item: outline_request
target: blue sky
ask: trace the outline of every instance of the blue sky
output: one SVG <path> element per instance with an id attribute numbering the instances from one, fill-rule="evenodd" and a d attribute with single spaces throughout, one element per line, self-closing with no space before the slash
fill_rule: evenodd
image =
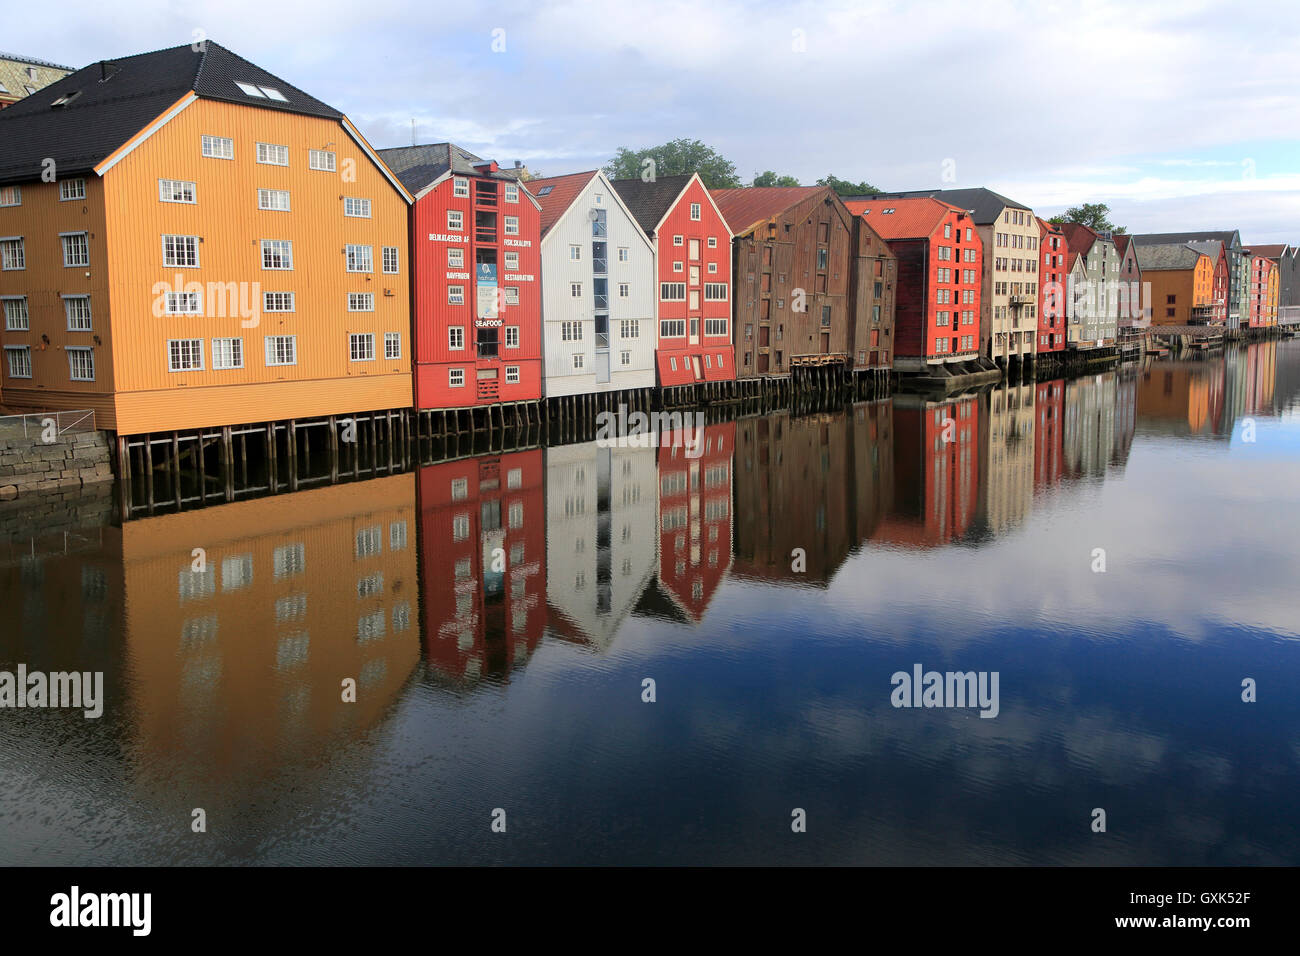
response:
<path id="1" fill-rule="evenodd" d="M 115 5 L 74 2 L 60 16 L 9 18 L 2 45 L 9 51 L 72 65 L 190 42 L 196 29 L 346 112 L 378 147 L 409 144 L 413 118 L 419 142 L 449 139 L 486 156 L 553 174 L 598 167 L 621 145 L 640 148 L 680 136 L 702 139 L 735 162 L 746 179 L 767 168 L 810 182 L 828 173 L 889 188 L 988 185 L 1049 215 L 1077 202 L 1107 201 L 1116 221 L 1136 231 L 1237 227 L 1247 242 L 1300 242 L 1300 24 L 1290 3 L 1157 2 L 1147 3 L 964 0 L 852 2 L 557 2 L 460 4 L 325 0 L 310 5 L 127 0 Z"/>

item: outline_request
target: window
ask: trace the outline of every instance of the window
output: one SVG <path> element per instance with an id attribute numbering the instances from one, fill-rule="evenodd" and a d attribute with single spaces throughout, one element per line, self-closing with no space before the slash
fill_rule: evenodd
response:
<path id="1" fill-rule="evenodd" d="M 5 353 L 7 360 L 9 377 L 14 378 L 32 378 L 31 353 L 29 346 L 5 346 Z"/>
<path id="2" fill-rule="evenodd" d="M 682 261 L 673 261 L 673 272 L 680 272 L 684 271 L 684 265 Z"/>
<path id="3" fill-rule="evenodd" d="M 457 232 L 461 230 L 463 226 L 463 213 L 458 210 L 448 210 L 446 218 L 448 231 Z"/>
<path id="4" fill-rule="evenodd" d="M 163 202 L 191 204 L 196 204 L 196 186 L 194 182 L 159 179 L 159 199 Z"/>
<path id="5" fill-rule="evenodd" d="M 565 321 L 561 323 L 562 341 L 581 341 L 583 337 L 582 326 L 581 321 Z"/>
<path id="6" fill-rule="evenodd" d="M 21 270 L 25 268 L 25 256 L 24 241 L 21 237 L 0 239 L 0 268 L 6 271 L 15 270 Z"/>
<path id="7" fill-rule="evenodd" d="M 468 198 L 470 193 L 468 179 L 464 177 L 454 177 L 453 182 L 453 196 L 460 198 Z"/>
<path id="8" fill-rule="evenodd" d="M 386 246 L 382 248 L 382 266 L 384 274 L 397 274 L 399 271 L 399 248 Z"/>
<path id="9" fill-rule="evenodd" d="M 293 312 L 295 305 L 293 292 L 264 292 L 264 312 Z"/>
<path id="10" fill-rule="evenodd" d="M 620 320 L 620 337 L 624 339 L 636 338 L 639 337 L 639 320 L 631 319 Z"/>
<path id="11" fill-rule="evenodd" d="M 701 204 L 697 203 L 690 203 L 690 219 L 693 221 L 699 221 L 701 218 Z"/>
<path id="12" fill-rule="evenodd" d="M 368 245 L 359 245 L 347 244 L 346 249 L 346 264 L 348 272 L 373 273 L 373 247 Z"/>
<path id="13" fill-rule="evenodd" d="M 448 348 L 451 350 L 464 350 L 464 327 L 449 327 L 448 332 Z"/>
<path id="14" fill-rule="evenodd" d="M 283 145 L 268 144 L 258 142 L 257 147 L 257 154 L 256 159 L 257 163 L 284 166 L 289 166 L 288 147 Z"/>
<path id="15" fill-rule="evenodd" d="M 716 274 L 718 271 L 718 264 L 715 262 L 709 262 L 708 265 L 708 272 L 711 274 Z"/>
<path id="16" fill-rule="evenodd" d="M 450 269 L 463 269 L 464 265 L 464 249 L 459 247 L 447 247 L 447 267 Z"/>
<path id="17" fill-rule="evenodd" d="M 716 318 L 710 319 L 706 318 L 704 323 L 706 336 L 726 336 L 728 333 L 728 320 L 725 318 Z"/>
<path id="18" fill-rule="evenodd" d="M 296 335 L 280 335 L 278 336 L 269 336 L 265 337 L 266 366 L 273 366 L 296 365 Z"/>
<path id="19" fill-rule="evenodd" d="M 679 235 L 675 235 L 673 238 L 673 245 L 679 247 L 684 245 L 684 240 L 683 236 Z"/>
<path id="20" fill-rule="evenodd" d="M 520 370 L 518 366 L 507 366 L 505 369 L 505 380 L 507 384 L 517 384 L 520 380 Z"/>
<path id="21" fill-rule="evenodd" d="M 569 257 L 571 261 L 579 261 L 581 258 L 581 246 L 577 244 L 570 244 L 569 249 Z"/>
<path id="22" fill-rule="evenodd" d="M 519 218 L 516 216 L 504 216 L 504 234 L 507 235 L 517 236 L 519 233 Z"/>
<path id="23" fill-rule="evenodd" d="M 214 370 L 235 369 L 243 368 L 242 338 L 213 338 L 212 343 L 212 366 Z"/>
<path id="24" fill-rule="evenodd" d="M 203 344 L 201 339 L 168 340 L 169 372 L 203 370 Z"/>
<path id="25" fill-rule="evenodd" d="M 349 335 L 350 361 L 373 361 L 375 356 L 374 351 L 374 335 L 370 333 L 354 333 Z"/>
<path id="26" fill-rule="evenodd" d="M 707 244 L 708 248 L 717 248 L 718 242 L 717 237 L 711 236 L 707 238 Z"/>
<path id="27" fill-rule="evenodd" d="M 16 185 L 12 186 L 0 187 L 0 207 L 13 206 L 17 206 L 21 205 L 21 188 Z"/>
<path id="28" fill-rule="evenodd" d="M 622 350 L 620 353 L 620 366 L 631 366 L 631 352 L 628 350 Z"/>
<path id="29" fill-rule="evenodd" d="M 629 261 L 629 249 L 626 247 L 619 247 L 617 251 L 617 257 L 618 261 L 623 262 Z"/>
<path id="30" fill-rule="evenodd" d="M 85 184 L 85 180 L 81 178 L 65 180 L 60 182 L 60 201 L 68 201 L 86 199 Z"/>
<path id="31" fill-rule="evenodd" d="M 371 200 L 358 198 L 344 197 L 344 213 L 345 217 L 365 218 L 371 218 Z"/>
<path id="32" fill-rule="evenodd" d="M 519 305 L 519 287 L 507 286 L 504 291 L 504 299 L 506 305 Z"/>
<path id="33" fill-rule="evenodd" d="M 630 285 L 627 283 L 619 283 L 619 296 L 622 298 L 627 298 L 630 294 Z"/>
<path id="34" fill-rule="evenodd" d="M 448 304 L 463 305 L 465 300 L 464 286 L 458 285 L 448 286 Z"/>
<path id="35" fill-rule="evenodd" d="M 463 369 L 449 369 L 448 373 L 449 377 L 449 387 L 463 387 L 465 383 L 465 373 Z"/>
<path id="36" fill-rule="evenodd" d="M 661 283 L 661 290 L 660 297 L 662 301 L 686 301 L 686 288 L 685 283 L 673 282 Z"/>
<path id="37" fill-rule="evenodd" d="M 10 331 L 24 331 L 29 330 L 30 326 L 29 312 L 25 295 L 3 298 L 3 305 L 5 320 L 5 330 Z"/>
<path id="38" fill-rule="evenodd" d="M 332 172 L 336 171 L 336 154 L 330 151 L 320 150 L 309 150 L 309 168 L 313 170 L 328 171 Z"/>
<path id="39" fill-rule="evenodd" d="M 504 201 L 510 203 L 517 203 L 519 199 L 519 188 L 517 184 L 512 183 L 504 185 Z"/>
<path id="40" fill-rule="evenodd" d="M 727 283 L 705 283 L 704 289 L 706 301 L 727 301 Z"/>
<path id="41" fill-rule="evenodd" d="M 584 369 L 585 365 L 585 356 L 581 353 L 574 353 L 572 356 L 572 366 L 575 371 Z"/>
<path id="42" fill-rule="evenodd" d="M 582 294 L 582 285 L 580 282 L 570 283 L 571 298 L 581 298 Z"/>
<path id="43" fill-rule="evenodd" d="M 397 332 L 385 332 L 385 360 L 399 360 L 402 356 L 401 333 Z"/>
<path id="44" fill-rule="evenodd" d="M 261 245 L 263 270 L 292 270 L 292 242 L 288 240 L 262 240 Z"/>
<path id="45" fill-rule="evenodd" d="M 179 314 L 202 315 L 201 293 L 193 292 L 166 292 L 165 297 L 165 314 Z"/>
<path id="46" fill-rule="evenodd" d="M 203 137 L 203 155 L 218 159 L 235 159 L 235 140 L 225 137 Z"/>
<path id="47" fill-rule="evenodd" d="M 661 321 L 660 336 L 665 338 L 670 337 L 682 337 L 686 335 L 685 324 L 685 320 L 681 319 L 667 319 Z"/>
<path id="48" fill-rule="evenodd" d="M 86 233 L 74 233 L 70 234 L 61 234 L 64 262 L 64 267 L 83 267 L 89 265 L 88 241 Z"/>
<path id="49" fill-rule="evenodd" d="M 259 210 L 283 211 L 290 211 L 290 193 L 286 190 L 278 190 L 258 188 L 258 206 Z"/>
<path id="50" fill-rule="evenodd" d="M 511 271 L 518 270 L 519 266 L 519 253 L 508 251 L 504 253 L 504 263 L 506 271 Z"/>
<path id="51" fill-rule="evenodd" d="M 519 326 L 509 326 L 505 328 L 505 347 L 510 348 L 519 348 Z"/>
<path id="52" fill-rule="evenodd" d="M 353 312 L 374 312 L 374 293 L 348 293 L 348 311 Z"/>
<path id="53" fill-rule="evenodd" d="M 198 267 L 199 263 L 198 246 L 199 242 L 197 236 L 162 235 L 164 265 L 175 267 Z"/>

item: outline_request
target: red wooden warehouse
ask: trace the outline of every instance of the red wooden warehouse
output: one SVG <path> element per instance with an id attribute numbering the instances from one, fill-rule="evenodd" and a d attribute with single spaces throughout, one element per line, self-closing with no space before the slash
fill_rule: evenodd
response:
<path id="1" fill-rule="evenodd" d="M 1066 336 L 1066 284 L 1069 252 L 1065 234 L 1061 226 L 1037 217 L 1040 240 L 1039 249 L 1042 259 L 1039 271 L 1038 336 L 1037 353 L 1041 355 L 1064 351 Z"/>
<path id="2" fill-rule="evenodd" d="M 379 154 L 416 199 L 413 209 L 410 248 L 414 263 L 415 400 L 417 409 L 459 409 L 498 403 L 538 401 L 542 394 L 542 354 L 540 274 L 540 206 L 519 183 L 515 174 L 449 143 L 378 150 Z"/>
<path id="3" fill-rule="evenodd" d="M 894 369 L 906 372 L 938 372 L 944 367 L 978 360 L 980 345 L 982 242 L 969 212 L 931 197 L 891 199 L 847 200 L 845 204 L 855 215 L 862 217 L 887 243 L 897 259 L 897 285 L 895 296 Z"/>
<path id="4" fill-rule="evenodd" d="M 657 314 L 659 325 L 656 361 L 659 386 L 666 387 L 735 379 L 735 371 L 731 329 L 731 231 L 697 174 L 663 177 L 647 182 L 637 179 L 614 180 L 612 185 L 655 245 L 658 287 Z"/>

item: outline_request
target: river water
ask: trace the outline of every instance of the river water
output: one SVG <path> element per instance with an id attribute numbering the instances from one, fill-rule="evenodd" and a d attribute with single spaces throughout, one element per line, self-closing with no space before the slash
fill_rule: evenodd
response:
<path id="1" fill-rule="evenodd" d="M 606 447 L 590 442 L 443 462 L 403 474 L 8 541 L 0 555 L 0 670 L 103 672 L 103 716 L 65 709 L 0 709 L 0 863 L 397 863 L 1300 864 L 1300 547 L 1300 341 L 1284 339 L 1211 356 L 1010 386 L 941 403 L 904 395 L 815 414 L 774 413 L 707 425 L 697 445 Z M 923 706 L 922 692 L 895 688 L 916 669 L 984 675 L 985 705 Z"/>

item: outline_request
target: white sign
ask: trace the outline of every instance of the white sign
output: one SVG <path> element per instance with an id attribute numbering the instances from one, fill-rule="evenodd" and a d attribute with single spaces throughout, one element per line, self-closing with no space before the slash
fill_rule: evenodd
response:
<path id="1" fill-rule="evenodd" d="M 530 282 L 534 281 L 534 275 L 530 274 L 504 274 L 504 281 L 517 281 Z"/>
<path id="2" fill-rule="evenodd" d="M 467 242 L 467 237 L 453 234 L 446 234 L 432 233 L 428 235 L 430 241 L 457 243 L 463 243 Z"/>

